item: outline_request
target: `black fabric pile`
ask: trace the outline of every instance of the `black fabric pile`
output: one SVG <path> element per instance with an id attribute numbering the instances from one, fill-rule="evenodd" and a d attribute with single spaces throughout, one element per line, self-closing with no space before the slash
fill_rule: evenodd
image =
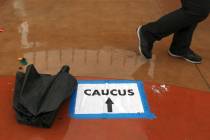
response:
<path id="1" fill-rule="evenodd" d="M 69 66 L 63 66 L 59 73 L 55 75 L 39 74 L 33 65 L 29 65 L 26 69 L 26 73 L 17 72 L 16 77 L 16 82 L 15 89 L 14 93 L 13 106 L 16 112 L 16 117 L 18 122 L 34 126 L 47 128 L 51 127 L 52 124 L 60 107 L 64 100 L 71 96 L 72 93 L 76 90 L 77 86 L 77 80 L 73 76 L 69 74 Z"/>

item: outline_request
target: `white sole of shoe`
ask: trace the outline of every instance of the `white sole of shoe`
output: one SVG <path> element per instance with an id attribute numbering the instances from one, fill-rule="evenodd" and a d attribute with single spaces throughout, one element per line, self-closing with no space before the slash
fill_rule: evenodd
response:
<path id="1" fill-rule="evenodd" d="M 178 58 L 182 58 L 187 61 L 194 64 L 200 64 L 202 62 L 198 62 L 192 61 L 181 56 L 173 54 L 168 50 L 168 54 L 173 57 Z"/>
<path id="2" fill-rule="evenodd" d="M 183 59 L 191 63 L 196 64 L 201 64 L 201 62 L 198 62 L 192 61 L 188 59 L 182 57 Z"/>
<path id="3" fill-rule="evenodd" d="M 169 49 L 168 52 L 168 54 L 173 57 L 180 58 L 182 58 L 182 56 L 176 55 L 171 53 Z"/>
<path id="4" fill-rule="evenodd" d="M 140 25 L 137 30 L 136 33 L 137 31 L 137 35 L 139 42 L 139 46 L 138 47 L 140 55 L 142 55 L 141 46 L 141 39 L 139 33 L 142 26 Z"/>

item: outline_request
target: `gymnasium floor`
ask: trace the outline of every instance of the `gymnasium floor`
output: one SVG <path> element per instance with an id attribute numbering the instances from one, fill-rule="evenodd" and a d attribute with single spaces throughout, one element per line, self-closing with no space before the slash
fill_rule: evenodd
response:
<path id="1" fill-rule="evenodd" d="M 197 89 L 206 91 L 210 91 L 210 57 L 209 53 L 210 49 L 210 18 L 203 22 L 196 31 L 193 39 L 192 48 L 198 52 L 203 56 L 203 63 L 199 65 L 190 64 L 182 60 L 169 57 L 167 53 L 168 46 L 170 45 L 171 37 L 166 38 L 161 41 L 156 43 L 153 55 L 153 59 L 149 62 L 138 55 L 136 29 L 139 25 L 155 20 L 164 14 L 174 10 L 180 6 L 179 0 L 167 1 L 169 0 L 58 0 L 45 1 L 37 0 L 0 0 L 0 27 L 6 31 L 0 32 L 0 75 L 14 75 L 19 65 L 17 59 L 24 56 L 29 62 L 35 64 L 38 70 L 45 73 L 55 73 L 60 69 L 61 65 L 66 64 L 70 65 L 72 74 L 79 76 L 88 76 L 109 78 L 122 79 L 139 79 L 145 81 L 150 81 L 175 85 L 183 87 Z"/>
<path id="2" fill-rule="evenodd" d="M 200 24 L 195 33 L 191 47 L 203 56 L 203 62 L 199 65 L 191 64 L 183 60 L 171 58 L 167 53 L 171 40 L 171 36 L 156 43 L 153 53 L 153 59 L 148 61 L 138 54 L 136 28 L 140 25 L 158 19 L 160 16 L 176 9 L 181 6 L 179 0 L 73 0 L 0 0 L 0 91 L 0 139 L 19 140 L 85 140 L 198 140 L 209 140 L 210 122 L 209 118 L 210 114 L 209 110 L 210 88 L 210 18 Z M 143 82 L 151 112 L 155 114 L 157 118 L 153 120 L 135 119 L 103 119 L 81 120 L 68 117 L 69 101 L 68 99 L 61 108 L 51 129 L 35 128 L 17 123 L 12 105 L 15 82 L 15 73 L 21 65 L 17 59 L 21 57 L 26 58 L 29 63 L 34 64 L 40 73 L 48 73 L 53 74 L 59 71 L 62 65 L 66 64 L 71 66 L 71 73 L 79 79 L 135 79 L 142 80 Z M 168 92 L 158 94 L 154 92 L 153 87 L 160 87 L 161 84 L 166 84 L 169 88 Z"/>

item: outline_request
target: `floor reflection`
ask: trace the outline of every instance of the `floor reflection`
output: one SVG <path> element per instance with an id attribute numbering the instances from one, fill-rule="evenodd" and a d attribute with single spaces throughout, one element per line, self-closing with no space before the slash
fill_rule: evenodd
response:
<path id="1" fill-rule="evenodd" d="M 148 61 L 133 51 L 120 49 L 110 48 L 106 48 L 97 50 L 91 49 L 66 48 L 64 49 L 59 49 L 49 50 L 30 52 L 25 53 L 24 56 L 28 61 L 30 63 L 35 65 L 38 70 L 42 73 L 47 73 L 54 74 L 59 70 L 62 65 L 69 65 L 71 69 L 71 73 L 77 76 L 88 76 L 105 77 L 114 78 L 129 79 L 133 79 L 132 74 L 144 64 L 148 62 Z M 150 77 L 154 77 L 155 61 L 155 57 L 150 61 L 150 66 L 147 73 Z"/>

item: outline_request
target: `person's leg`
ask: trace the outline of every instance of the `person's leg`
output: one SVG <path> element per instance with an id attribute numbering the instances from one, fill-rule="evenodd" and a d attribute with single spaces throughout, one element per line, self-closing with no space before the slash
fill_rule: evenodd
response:
<path id="1" fill-rule="evenodd" d="M 197 24 L 194 24 L 190 26 L 182 29 L 178 31 L 174 34 L 173 40 L 169 49 L 168 52 L 169 55 L 178 58 L 183 58 L 188 61 L 192 63 L 201 63 L 202 59 L 201 56 L 200 56 L 192 51 L 190 48 L 191 43 L 192 41 L 193 33 L 195 29 L 197 26 Z"/>
<path id="2" fill-rule="evenodd" d="M 173 41 L 172 42 L 170 48 L 171 51 L 175 52 L 184 53 L 188 50 L 189 50 L 191 44 L 194 31 L 196 28 L 198 24 L 199 23 L 194 23 L 196 24 L 191 24 L 191 25 L 181 29 L 174 33 Z M 200 13 L 202 16 L 202 12 L 204 11 L 199 10 L 202 8 L 207 9 L 209 9 L 207 5 L 207 8 L 206 5 L 210 4 L 210 1 L 206 0 L 201 0 L 201 4 L 200 1 L 198 5 L 197 0 L 181 0 L 184 9 L 189 9 L 189 11 L 188 12 L 192 13 L 190 14 L 195 14 Z M 202 20 L 203 20 L 208 16 L 205 16 L 206 11 L 201 19 Z M 193 6 L 191 5 L 194 4 Z M 197 4 L 196 6 L 194 5 Z M 198 7 L 199 7 L 201 8 L 197 8 Z"/>
<path id="3" fill-rule="evenodd" d="M 195 0 L 183 0 L 183 7 L 177 10 L 162 17 L 158 20 L 154 22 L 145 25 L 140 29 L 139 27 L 138 32 L 137 31 L 140 41 L 140 49 L 142 53 L 146 58 L 150 59 L 152 56 L 152 49 L 154 41 L 159 40 L 171 34 L 188 27 L 194 25 L 203 20 L 208 16 L 209 9 L 205 8 L 205 7 L 202 3 L 202 5 L 199 4 L 206 0 L 203 0 L 199 1 Z"/>
<path id="4" fill-rule="evenodd" d="M 192 25 L 182 29 L 174 33 L 173 39 L 170 47 L 170 51 L 175 52 L 173 53 L 178 53 L 183 54 L 188 50 L 189 50 L 192 40 L 193 34 L 194 31 L 197 26 L 197 24 L 192 24 Z"/>
<path id="5" fill-rule="evenodd" d="M 186 28 L 203 20 L 203 16 L 190 15 L 190 14 L 186 12 L 183 8 L 182 8 L 162 17 L 158 20 L 155 22 L 150 23 L 142 26 L 142 31 L 147 35 L 149 39 L 153 41 L 160 40 L 164 37 L 165 37 L 180 30 L 184 28 Z"/>

